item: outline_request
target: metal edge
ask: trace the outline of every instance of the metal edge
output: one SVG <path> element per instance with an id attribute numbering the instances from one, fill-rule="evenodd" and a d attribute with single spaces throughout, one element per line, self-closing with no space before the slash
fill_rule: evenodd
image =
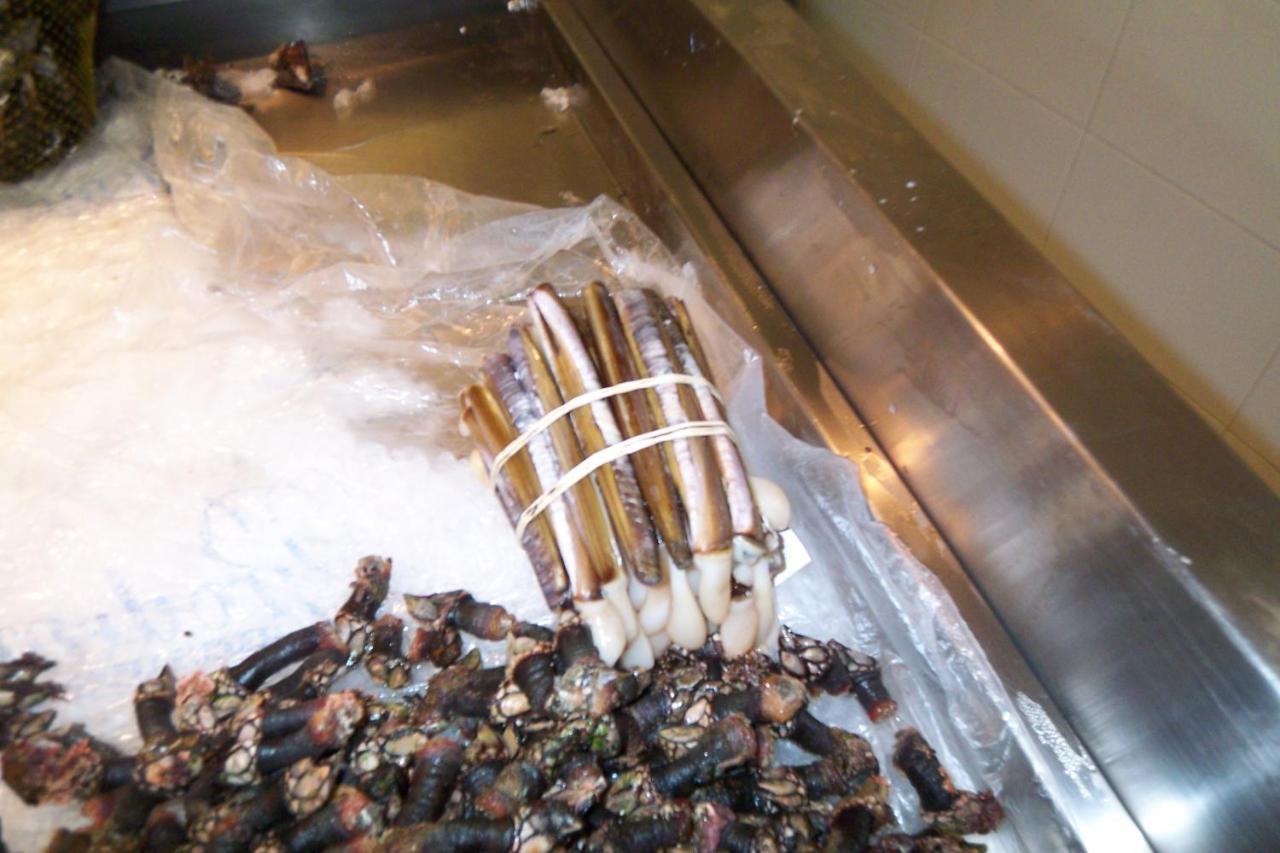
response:
<path id="1" fill-rule="evenodd" d="M 1229 838 L 1245 845 L 1268 839 L 1276 785 L 1275 619 L 1280 504 L 1137 354 L 854 70 L 821 51 L 812 32 L 778 1 L 657 0 L 647 3 L 577 0 L 577 6 L 753 260 L 822 355 L 843 391 L 861 408 L 893 459 L 1154 842 L 1169 849 L 1193 849 Z M 912 184 L 926 188 L 924 204 L 907 198 Z M 752 133 L 732 132 L 749 115 Z M 832 304 L 857 305 L 858 311 L 831 311 Z"/>
<path id="2" fill-rule="evenodd" d="M 848 400 L 763 278 L 745 254 L 649 115 L 596 40 L 570 0 L 543 0 L 543 7 L 573 55 L 569 63 L 582 69 L 595 99 L 608 107 L 596 122 L 585 112 L 591 137 L 604 142 L 598 149 L 617 175 L 645 172 L 640 180 L 619 179 L 634 189 L 627 201 L 681 257 L 694 263 L 704 281 L 724 282 L 728 287 L 707 288 L 712 307 L 755 349 L 765 355 L 770 414 L 791 431 L 857 463 L 863 488 L 876 516 L 938 577 L 970 628 L 980 640 L 992 666 L 1010 696 L 1020 696 L 1043 710 L 1046 719 L 1063 737 L 1058 746 L 1073 755 L 1088 753 L 1016 648 L 1008 634 L 906 486 Z M 1109 837 L 1127 839 L 1131 850 L 1144 847 L 1136 826 L 1103 781 L 1096 801 L 1081 809 L 1092 826 L 1105 826 Z M 658 192 L 642 192 L 653 181 Z M 626 139 L 610 138 L 620 131 Z"/>

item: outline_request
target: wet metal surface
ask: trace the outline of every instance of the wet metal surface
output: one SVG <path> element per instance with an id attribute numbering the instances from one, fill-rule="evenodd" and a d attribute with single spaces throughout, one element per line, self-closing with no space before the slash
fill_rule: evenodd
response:
<path id="1" fill-rule="evenodd" d="M 1110 326 L 852 69 L 822 52 L 813 33 L 780 0 L 572 0 L 736 237 L 821 357 L 1097 760 L 1153 844 L 1169 850 L 1262 849 L 1275 841 L 1280 777 L 1280 503 Z M 1108 817 L 1098 817 L 1099 838 L 1112 838 Z"/>
<path id="2" fill-rule="evenodd" d="M 334 70 L 326 99 L 280 93 L 255 114 L 283 151 L 302 156 L 335 173 L 370 172 L 427 176 L 469 191 L 550 206 L 580 204 L 601 193 L 617 196 L 619 189 L 572 110 L 556 113 L 542 101 L 541 90 L 567 82 L 543 47 L 541 28 L 528 17 L 503 12 L 469 17 L 464 24 L 452 19 L 316 47 L 313 54 Z M 331 99 L 340 87 L 355 88 L 365 79 L 373 79 L 377 94 L 345 119 L 338 120 Z"/>

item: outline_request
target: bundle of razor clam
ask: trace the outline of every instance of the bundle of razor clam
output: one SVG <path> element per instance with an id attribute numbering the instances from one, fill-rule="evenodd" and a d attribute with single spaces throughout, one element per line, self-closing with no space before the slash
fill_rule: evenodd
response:
<path id="1" fill-rule="evenodd" d="M 493 486 L 531 563 L 549 608 L 558 615 L 575 612 L 588 627 L 604 661 L 647 670 L 670 644 L 696 651 L 714 636 L 726 657 L 776 649 L 779 630 L 772 579 L 783 567 L 780 531 L 789 525 L 790 504 L 775 483 L 748 476 L 703 350 L 684 303 L 644 289 L 609 290 L 595 282 L 574 299 L 561 298 L 550 285 L 539 285 L 527 298 L 529 321 L 509 331 L 507 352 L 490 355 L 483 365 L 484 380 L 462 391 L 460 429 L 477 443 L 473 459 Z"/>

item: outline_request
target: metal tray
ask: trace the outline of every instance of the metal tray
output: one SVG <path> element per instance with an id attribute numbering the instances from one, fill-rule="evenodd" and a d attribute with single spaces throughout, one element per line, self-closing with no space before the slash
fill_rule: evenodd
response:
<path id="1" fill-rule="evenodd" d="M 681 258 L 697 267 L 713 306 L 765 357 L 770 411 L 788 430 L 856 461 L 874 511 L 944 583 L 1011 695 L 1020 693 L 1044 707 L 1073 750 L 1086 747 L 1114 788 L 1070 805 L 1081 818 L 1078 845 L 1092 849 L 1200 849 L 1212 843 L 1255 850 L 1274 837 L 1280 716 L 1275 618 L 1280 502 L 1243 468 L 1142 360 L 855 72 L 832 58 L 782 0 L 544 0 L 533 13 L 511 14 L 501 2 L 298 3 L 125 0 L 106 4 L 101 50 L 152 65 L 177 63 L 184 54 L 226 60 L 261 54 L 288 37 L 327 43 L 341 84 L 376 76 L 380 98 L 356 119 L 339 123 L 328 101 L 293 100 L 258 117 L 283 150 L 308 157 L 331 171 L 418 174 L 478 192 L 556 207 L 605 193 L 629 205 Z M 583 107 L 553 118 L 540 101 L 542 87 L 572 84 L 589 91 Z M 1032 850 L 1040 814 L 1015 813 L 1016 830 Z M 899 198 L 908 181 L 928 185 L 921 205 Z"/>

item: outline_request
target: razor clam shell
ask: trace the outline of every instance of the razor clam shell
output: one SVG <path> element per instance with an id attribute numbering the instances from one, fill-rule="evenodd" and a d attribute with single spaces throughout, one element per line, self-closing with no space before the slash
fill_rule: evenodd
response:
<path id="1" fill-rule="evenodd" d="M 712 444 L 706 438 L 677 439 L 667 444 L 673 449 L 684 506 L 688 514 L 692 545 L 695 554 L 721 551 L 729 548 L 732 533 L 729 510 L 712 453 Z M 649 376 L 678 374 L 669 342 L 666 338 L 654 310 L 657 297 L 648 290 L 619 290 L 613 294 L 627 337 Z M 665 425 L 685 423 L 693 419 L 689 413 L 697 411 L 697 403 L 688 386 L 668 384 L 655 387 Z"/>
<path id="2" fill-rule="evenodd" d="M 589 559 L 585 542 L 575 533 L 578 527 L 571 495 L 567 494 L 551 503 L 544 514 L 549 519 L 564 567 L 572 583 L 575 598 L 591 600 L 599 597 L 599 579 Z M 483 370 L 509 415 L 517 431 L 522 434 L 544 413 L 536 396 L 525 388 L 518 377 L 515 361 L 508 354 L 496 354 L 485 358 Z M 559 480 L 561 473 L 559 463 L 549 435 L 544 431 L 533 437 L 526 445 L 542 490 Z"/>
<path id="3" fill-rule="evenodd" d="M 728 436 L 713 436 L 712 440 L 716 459 L 729 508 L 734 533 L 759 543 L 761 536 L 761 521 L 745 466 L 734 442 Z M 672 300 L 667 304 L 659 306 L 658 315 L 671 340 L 678 364 L 684 372 L 711 380 L 710 374 L 684 304 L 678 300 Z M 704 419 L 726 419 L 725 412 L 708 387 L 692 386 Z"/>
<path id="4" fill-rule="evenodd" d="M 460 396 L 462 416 L 483 456 L 487 468 L 492 466 L 494 457 L 519 435 L 492 390 L 488 385 L 476 384 L 465 389 Z M 530 560 L 545 600 L 552 611 L 559 611 L 569 605 L 570 587 L 549 520 L 544 513 L 526 526 L 521 543 Z M 523 449 L 508 460 L 499 474 L 494 487 L 513 527 L 517 523 L 525 507 L 534 500 L 539 492 L 538 479 L 527 449 Z"/>
<path id="5" fill-rule="evenodd" d="M 653 528 L 629 458 L 622 457 L 597 470 L 595 478 L 622 554 L 630 569 L 642 583 L 652 586 L 660 582 L 661 574 Z M 567 399 L 600 389 L 601 385 L 595 366 L 575 322 L 550 285 L 540 285 L 529 298 L 529 308 L 535 322 L 533 326 L 544 351 L 550 355 L 550 363 L 563 397 Z M 586 453 L 590 454 L 621 442 L 623 436 L 607 400 L 599 400 L 572 413 L 573 423 Z"/>
<path id="6" fill-rule="evenodd" d="M 685 515 L 676 486 L 668 469 L 663 448 L 649 447 L 632 453 L 631 460 L 641 492 L 662 543 L 675 565 L 688 570 L 692 561 Z M 605 381 L 614 386 L 638 378 L 644 371 L 634 360 L 614 304 L 604 284 L 593 282 L 584 293 L 587 314 L 595 350 Z M 651 408 L 658 405 L 654 391 L 648 390 L 614 397 L 611 401 L 618 416 L 618 422 L 627 437 L 644 434 L 658 427 Z"/>

